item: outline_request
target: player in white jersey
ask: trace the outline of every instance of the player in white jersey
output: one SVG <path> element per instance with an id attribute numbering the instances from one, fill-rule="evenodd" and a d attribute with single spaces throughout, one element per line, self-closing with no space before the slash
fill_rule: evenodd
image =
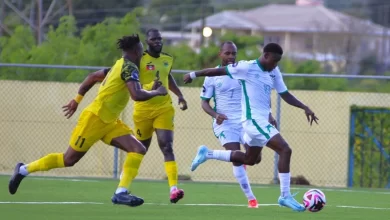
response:
<path id="1" fill-rule="evenodd" d="M 205 78 L 202 90 L 200 96 L 202 100 L 201 105 L 204 111 L 213 118 L 213 130 L 215 135 L 219 140 L 222 146 L 227 150 L 240 150 L 240 144 L 243 144 L 243 128 L 241 122 L 241 96 L 241 82 L 226 75 L 225 76 L 207 77 Z M 252 191 L 244 164 L 233 162 L 233 173 L 248 200 L 248 208 L 258 208 L 257 200 Z M 221 59 L 221 63 L 218 67 L 224 66 L 235 63 L 237 48 L 235 44 L 231 41 L 227 41 L 222 43 L 220 47 L 219 56 Z M 214 108 L 211 108 L 210 101 L 213 97 L 214 101 Z M 270 115 L 270 120 L 274 121 L 271 113 Z M 259 163 L 261 159 L 259 156 L 257 163 Z"/>
<path id="2" fill-rule="evenodd" d="M 317 123 L 318 119 L 313 111 L 293 96 L 288 90 L 283 80 L 282 75 L 277 65 L 282 58 L 283 50 L 278 44 L 270 43 L 265 46 L 263 50 L 263 55 L 258 59 L 250 61 L 242 61 L 223 68 L 212 68 L 186 74 L 184 77 L 184 83 L 191 83 L 193 78 L 204 76 L 214 76 L 229 75 L 231 78 L 240 80 L 242 87 L 242 98 L 241 102 L 242 112 L 241 120 L 243 124 L 245 145 L 249 148 L 246 153 L 239 151 L 210 150 L 205 146 L 200 146 L 198 150 L 197 154 L 192 163 L 191 170 L 193 171 L 202 163 L 209 159 L 213 159 L 230 162 L 235 162 L 250 165 L 254 165 L 261 152 L 261 147 L 265 145 L 274 150 L 279 156 L 278 168 L 279 174 L 281 194 L 277 202 L 282 206 L 286 206 L 296 211 L 305 211 L 304 206 L 296 201 L 290 191 L 290 162 L 292 151 L 288 144 L 279 133 L 275 127 L 268 122 L 269 106 L 271 95 L 271 90 L 274 89 L 278 92 L 284 101 L 293 106 L 303 109 L 306 115 L 308 122 L 312 125 L 313 121 Z"/>

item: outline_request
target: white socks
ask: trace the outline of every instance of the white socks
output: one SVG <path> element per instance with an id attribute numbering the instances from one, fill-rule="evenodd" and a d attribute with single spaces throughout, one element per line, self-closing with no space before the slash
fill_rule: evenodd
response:
<path id="1" fill-rule="evenodd" d="M 128 190 L 126 188 L 120 187 L 118 188 L 117 189 L 115 193 L 116 194 L 123 193 L 124 192 L 128 192 Z"/>
<path id="2" fill-rule="evenodd" d="M 230 150 L 211 150 L 207 153 L 206 158 L 209 159 L 214 159 L 222 161 L 230 162 L 231 152 Z"/>
<path id="3" fill-rule="evenodd" d="M 25 165 L 24 165 L 20 167 L 19 170 L 19 174 L 24 175 L 22 176 L 27 176 L 29 174 L 27 170 L 27 166 Z"/>
<path id="4" fill-rule="evenodd" d="M 251 188 L 247 175 L 246 171 L 243 165 L 239 166 L 233 166 L 233 173 L 238 182 L 239 183 L 242 190 L 246 196 L 248 200 L 251 200 L 256 199 L 252 192 Z"/>
<path id="5" fill-rule="evenodd" d="M 281 196 L 284 197 L 291 195 L 290 192 L 290 184 L 291 174 L 289 173 L 279 173 L 280 187 L 281 192 Z"/>

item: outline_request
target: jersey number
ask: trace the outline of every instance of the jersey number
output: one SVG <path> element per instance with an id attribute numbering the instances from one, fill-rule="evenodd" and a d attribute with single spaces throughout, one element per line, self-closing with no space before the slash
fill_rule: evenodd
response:
<path id="1" fill-rule="evenodd" d="M 142 135 L 139 129 L 137 129 L 137 135 L 139 135 L 139 137 L 142 137 Z"/>
<path id="2" fill-rule="evenodd" d="M 231 97 L 229 98 L 233 98 L 234 90 L 234 88 L 231 92 Z"/>
<path id="3" fill-rule="evenodd" d="M 80 142 L 79 148 L 83 148 L 82 147 L 85 141 L 85 138 L 81 138 L 81 136 L 78 136 L 78 138 L 75 144 L 75 146 L 77 146 L 79 142 Z M 81 140 L 81 143 L 80 141 Z"/>

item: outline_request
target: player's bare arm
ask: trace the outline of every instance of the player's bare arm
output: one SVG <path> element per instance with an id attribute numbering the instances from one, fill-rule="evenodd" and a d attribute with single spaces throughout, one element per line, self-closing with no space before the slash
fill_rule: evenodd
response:
<path id="1" fill-rule="evenodd" d="M 126 84 L 128 89 L 130 93 L 131 98 L 135 101 L 145 101 L 150 99 L 156 96 L 163 96 L 168 94 L 167 90 L 164 86 L 160 85 L 156 90 L 147 91 L 141 88 L 141 84 L 137 81 L 128 81 Z"/>
<path id="2" fill-rule="evenodd" d="M 174 78 L 170 73 L 168 77 L 169 83 L 169 90 L 173 92 L 178 98 L 178 104 L 182 107 L 180 107 L 183 111 L 187 109 L 188 108 L 186 100 L 185 100 L 183 95 Z"/>
<path id="3" fill-rule="evenodd" d="M 287 103 L 293 106 L 303 109 L 307 118 L 307 119 L 311 126 L 313 122 L 314 121 L 317 125 L 319 119 L 311 109 L 300 101 L 294 96 L 289 92 L 288 91 L 282 94 L 281 95 L 282 99 Z"/>
<path id="4" fill-rule="evenodd" d="M 109 70 L 110 69 L 103 69 L 92 73 L 89 73 L 82 83 L 81 84 L 78 91 L 78 95 L 73 99 L 66 105 L 61 108 L 63 108 L 63 112 L 65 112 L 65 117 L 69 118 L 76 112 L 78 105 L 81 101 L 85 94 L 98 82 L 102 82 L 107 74 Z"/>
<path id="5" fill-rule="evenodd" d="M 226 68 L 227 67 L 223 67 L 219 68 L 209 68 L 194 72 L 192 72 L 185 74 L 183 79 L 185 84 L 191 83 L 193 79 L 197 78 L 195 77 L 215 76 L 219 76 L 228 75 Z"/>
<path id="6" fill-rule="evenodd" d="M 269 119 L 268 120 L 270 124 L 272 124 L 276 129 L 277 127 L 277 123 L 275 119 L 272 114 L 272 111 L 270 111 L 269 115 Z M 271 101 L 270 103 L 270 110 L 272 108 Z"/>
<path id="7" fill-rule="evenodd" d="M 218 113 L 214 111 L 210 104 L 210 99 L 205 99 L 207 100 L 201 100 L 201 104 L 202 108 L 207 114 L 216 119 L 216 123 L 219 125 L 223 123 L 223 121 L 228 119 L 226 115 L 222 114 L 218 114 Z"/>

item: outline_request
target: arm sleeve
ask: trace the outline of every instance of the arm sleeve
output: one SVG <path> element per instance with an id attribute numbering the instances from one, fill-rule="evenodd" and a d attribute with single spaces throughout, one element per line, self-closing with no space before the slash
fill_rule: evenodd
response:
<path id="1" fill-rule="evenodd" d="M 213 97 L 214 93 L 214 89 L 213 78 L 211 77 L 205 77 L 204 84 L 203 82 L 202 90 L 200 95 L 201 99 L 205 100 L 209 100 Z"/>
<path id="2" fill-rule="evenodd" d="M 139 73 L 138 69 L 134 66 L 130 64 L 126 64 L 122 69 L 121 76 L 122 80 L 126 81 L 124 82 L 133 81 L 139 81 Z"/>
<path id="3" fill-rule="evenodd" d="M 286 93 L 288 90 L 286 85 L 285 84 L 281 73 L 279 67 L 276 67 L 274 71 L 275 75 L 274 85 L 274 89 L 280 94 Z"/>
<path id="4" fill-rule="evenodd" d="M 228 64 L 230 65 L 226 66 L 226 72 L 227 72 L 229 77 L 233 79 L 240 79 L 245 80 L 249 67 L 249 62 L 247 61 L 239 61 L 239 62 L 232 64 Z"/>

